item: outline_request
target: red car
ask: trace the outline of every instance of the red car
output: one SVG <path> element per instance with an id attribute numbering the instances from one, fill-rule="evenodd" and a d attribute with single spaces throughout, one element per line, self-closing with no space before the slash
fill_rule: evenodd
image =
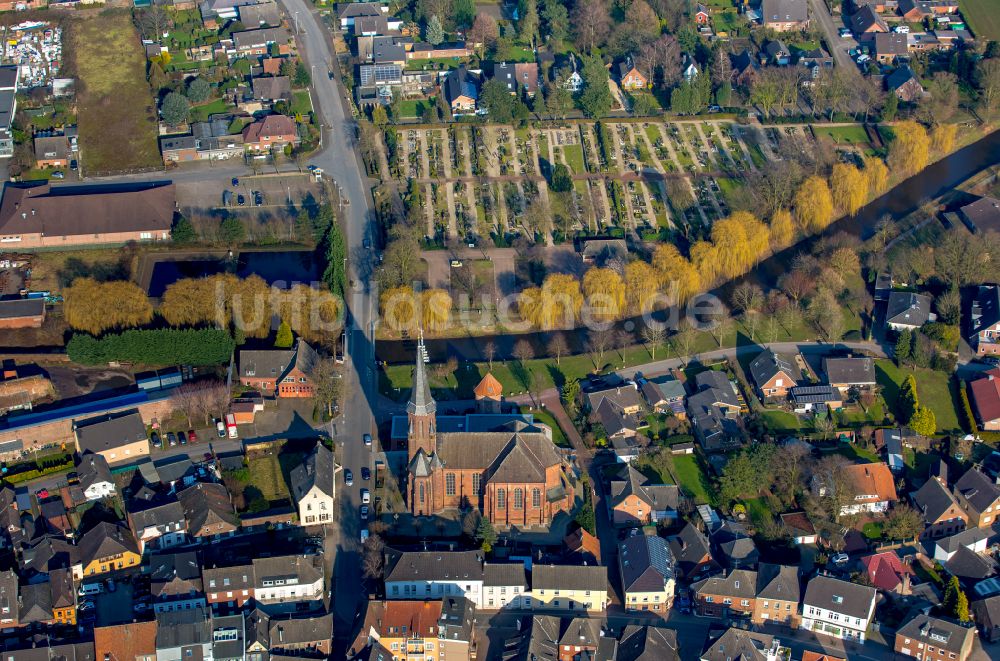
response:
<path id="1" fill-rule="evenodd" d="M 188 431 L 188 440 L 192 443 L 197 442 L 198 438 L 194 430 L 192 429 Z"/>
<path id="2" fill-rule="evenodd" d="M 44 488 L 41 488 L 37 493 L 38 498 L 39 498 L 43 499 L 48 498 L 49 494 L 48 490 Z"/>

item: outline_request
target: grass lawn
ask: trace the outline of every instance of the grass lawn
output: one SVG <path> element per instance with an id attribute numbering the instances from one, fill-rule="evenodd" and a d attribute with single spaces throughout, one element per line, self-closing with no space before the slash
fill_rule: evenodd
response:
<path id="1" fill-rule="evenodd" d="M 757 497 L 759 498 L 748 499 L 744 501 L 748 515 L 751 519 L 756 527 L 759 528 L 766 522 L 773 519 L 773 515 L 765 497 Z"/>
<path id="2" fill-rule="evenodd" d="M 444 69 L 457 68 L 463 59 L 456 57 L 444 57 L 446 58 L 412 59 L 406 62 L 406 70 L 411 71 L 418 71 Z"/>
<path id="3" fill-rule="evenodd" d="M 220 98 L 200 105 L 192 106 L 190 117 L 193 122 L 207 121 L 210 115 L 215 114 L 221 114 L 225 113 L 233 107 L 225 100 Z"/>
<path id="4" fill-rule="evenodd" d="M 946 432 L 960 429 L 957 412 L 957 400 L 948 375 L 942 372 L 929 369 L 908 370 L 898 368 L 891 360 L 877 360 L 876 365 L 876 376 L 886 402 L 890 409 L 898 414 L 896 407 L 900 387 L 908 374 L 914 373 L 920 405 L 929 407 L 935 414 L 938 432 Z"/>
<path id="5" fill-rule="evenodd" d="M 679 485 L 689 496 L 693 498 L 696 504 L 712 503 L 714 499 L 708 490 L 707 479 L 698 462 L 696 455 L 679 455 L 673 457 L 673 473 Z"/>
<path id="6" fill-rule="evenodd" d="M 867 412 L 859 406 L 850 406 L 835 412 L 836 420 L 839 426 L 844 427 L 856 427 L 867 424 L 881 424 L 884 419 L 884 411 L 881 399 Z"/>
<path id="7" fill-rule="evenodd" d="M 509 50 L 505 59 L 508 62 L 535 62 L 535 55 L 532 49 L 528 47 L 518 46 L 512 46 Z"/>
<path id="8" fill-rule="evenodd" d="M 869 140 L 864 128 L 859 125 L 854 126 L 839 126 L 831 127 L 813 126 L 813 130 L 817 137 L 829 137 L 834 143 L 841 144 L 868 144 Z"/>
<path id="9" fill-rule="evenodd" d="M 416 118 L 420 116 L 425 106 L 428 106 L 428 102 L 423 100 L 414 100 L 402 100 L 400 103 L 400 112 L 403 117 L 410 118 Z"/>
<path id="10" fill-rule="evenodd" d="M 546 410 L 531 408 L 523 411 L 532 415 L 535 421 L 549 426 L 552 430 L 552 440 L 556 446 L 569 448 L 571 446 L 563 431 L 554 416 Z"/>
<path id="11" fill-rule="evenodd" d="M 867 522 L 862 529 L 862 533 L 867 539 L 874 540 L 882 539 L 882 525 L 876 522 Z"/>
<path id="12" fill-rule="evenodd" d="M 69 67 L 81 80 L 77 97 L 81 148 L 89 174 L 157 166 L 162 165 L 157 139 L 157 119 L 154 101 L 145 76 L 145 60 L 130 10 L 110 10 L 68 23 L 74 62 Z"/>
<path id="13" fill-rule="evenodd" d="M 585 164 L 584 154 L 582 145 L 575 144 L 573 145 L 565 145 L 563 148 L 564 157 L 567 164 L 574 174 L 582 174 L 587 172 Z"/>
<path id="14" fill-rule="evenodd" d="M 297 114 L 306 115 L 312 110 L 312 105 L 310 95 L 307 90 L 294 91 L 291 107 L 291 111 L 293 115 Z"/>
<path id="15" fill-rule="evenodd" d="M 772 433 L 800 431 L 802 424 L 798 416 L 788 412 L 780 410 L 765 410 L 761 415 L 765 424 Z"/>
<path id="16" fill-rule="evenodd" d="M 877 463 L 881 461 L 879 455 L 872 451 L 860 447 L 852 443 L 840 443 L 837 448 L 836 452 L 855 462 L 862 459 L 870 463 Z"/>
<path id="17" fill-rule="evenodd" d="M 255 456 L 247 462 L 250 475 L 250 485 L 257 487 L 269 502 L 284 500 L 290 497 L 278 456 L 274 454 Z"/>
<path id="18" fill-rule="evenodd" d="M 959 0 L 960 11 L 974 35 L 979 39 L 1000 40 L 1000 13 L 994 0 Z"/>

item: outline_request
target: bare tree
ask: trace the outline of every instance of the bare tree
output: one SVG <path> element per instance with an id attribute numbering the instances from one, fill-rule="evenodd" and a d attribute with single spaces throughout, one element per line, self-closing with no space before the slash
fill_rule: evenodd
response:
<path id="1" fill-rule="evenodd" d="M 634 337 L 631 332 L 624 330 L 617 330 L 614 335 L 614 342 L 619 351 L 620 356 L 622 360 L 622 367 L 624 368 L 626 361 L 626 350 L 634 343 Z"/>
<path id="2" fill-rule="evenodd" d="M 483 354 L 486 358 L 489 366 L 489 370 L 492 371 L 493 367 L 493 363 L 496 356 L 497 349 L 495 343 L 491 340 L 484 345 L 483 350 Z"/>
<path id="3" fill-rule="evenodd" d="M 313 400 L 316 405 L 325 409 L 328 417 L 332 417 L 334 404 L 341 395 L 343 380 L 336 363 L 334 359 L 327 357 L 319 360 L 313 368 L 312 381 L 314 385 Z"/>
<path id="4" fill-rule="evenodd" d="M 163 35 L 168 29 L 170 25 L 170 18 L 164 9 L 156 4 L 141 12 L 138 17 L 137 23 L 140 30 L 145 38 L 154 41 L 162 39 Z"/>
<path id="5" fill-rule="evenodd" d="M 176 410 L 180 411 L 186 418 L 188 427 L 193 427 L 193 419 L 197 417 L 201 411 L 201 392 L 202 388 L 199 384 L 191 382 L 183 385 L 176 389 L 173 398 L 176 405 Z"/>
<path id="6" fill-rule="evenodd" d="M 675 346 L 679 357 L 686 363 L 690 359 L 692 351 L 697 341 L 699 332 L 693 325 L 689 319 L 685 318 L 680 322 L 678 330 L 671 337 L 671 343 Z"/>
<path id="7" fill-rule="evenodd" d="M 602 329 L 591 332 L 588 342 L 591 352 L 597 354 L 598 359 L 595 365 L 599 370 L 604 364 L 604 357 L 606 352 L 613 342 L 613 332 L 608 329 Z"/>
<path id="8" fill-rule="evenodd" d="M 734 323 L 729 311 L 723 306 L 713 320 L 709 324 L 709 331 L 716 340 L 719 347 L 722 347 L 725 337 L 732 331 Z"/>
<path id="9" fill-rule="evenodd" d="M 568 353 L 569 348 L 566 340 L 562 333 L 556 333 L 551 338 L 547 346 L 548 355 L 556 358 L 557 366 L 560 364 L 561 356 Z"/>
<path id="10" fill-rule="evenodd" d="M 643 340 L 649 347 L 650 353 L 653 361 L 656 360 L 655 356 L 658 346 L 662 345 L 665 340 L 666 334 L 663 328 L 658 326 L 646 325 L 643 329 L 641 333 Z"/>
<path id="11" fill-rule="evenodd" d="M 373 534 L 365 541 L 363 549 L 363 572 L 365 577 L 371 579 L 381 579 L 383 574 L 384 554 L 385 545 L 380 535 Z"/>
<path id="12" fill-rule="evenodd" d="M 522 365 L 526 362 L 534 357 L 534 352 L 530 343 L 526 339 L 521 339 L 516 342 L 513 348 L 512 354 Z"/>
<path id="13" fill-rule="evenodd" d="M 737 286 L 734 291 L 732 297 L 732 303 L 742 314 L 758 311 L 763 303 L 764 299 L 763 292 L 759 286 L 748 282 L 744 282 Z"/>

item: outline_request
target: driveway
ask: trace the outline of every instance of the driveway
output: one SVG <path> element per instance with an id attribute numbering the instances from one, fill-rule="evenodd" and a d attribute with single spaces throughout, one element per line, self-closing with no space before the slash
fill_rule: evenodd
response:
<path id="1" fill-rule="evenodd" d="M 841 68 L 847 72 L 851 73 L 860 80 L 861 74 L 856 65 L 847 52 L 857 46 L 857 42 L 853 37 L 843 38 L 839 37 L 839 29 L 844 26 L 839 16 L 835 17 L 831 15 L 823 0 L 809 0 L 810 14 L 815 19 L 823 33 L 837 67 Z"/>

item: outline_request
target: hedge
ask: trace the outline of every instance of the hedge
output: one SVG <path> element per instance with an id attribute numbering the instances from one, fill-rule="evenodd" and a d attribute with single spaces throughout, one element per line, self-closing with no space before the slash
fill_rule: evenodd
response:
<path id="1" fill-rule="evenodd" d="M 63 460 L 57 461 L 50 459 L 40 461 L 41 467 L 6 475 L 4 477 L 4 481 L 12 485 L 26 482 L 41 477 L 69 470 L 74 466 L 72 455 L 64 455 Z"/>
<path id="2" fill-rule="evenodd" d="M 959 381 L 957 387 L 960 396 L 962 411 L 965 418 L 966 426 L 966 431 L 976 435 L 979 431 L 970 403 L 967 390 L 968 386 Z"/>
<path id="3" fill-rule="evenodd" d="M 106 335 L 98 338 L 85 334 L 75 333 L 67 344 L 67 351 L 71 360 L 79 364 L 98 365 L 113 362 L 123 362 L 154 366 L 183 364 L 192 365 L 213 365 L 228 362 L 235 346 L 233 339 L 228 332 L 216 329 L 158 329 L 154 330 L 129 330 L 119 334 Z"/>

